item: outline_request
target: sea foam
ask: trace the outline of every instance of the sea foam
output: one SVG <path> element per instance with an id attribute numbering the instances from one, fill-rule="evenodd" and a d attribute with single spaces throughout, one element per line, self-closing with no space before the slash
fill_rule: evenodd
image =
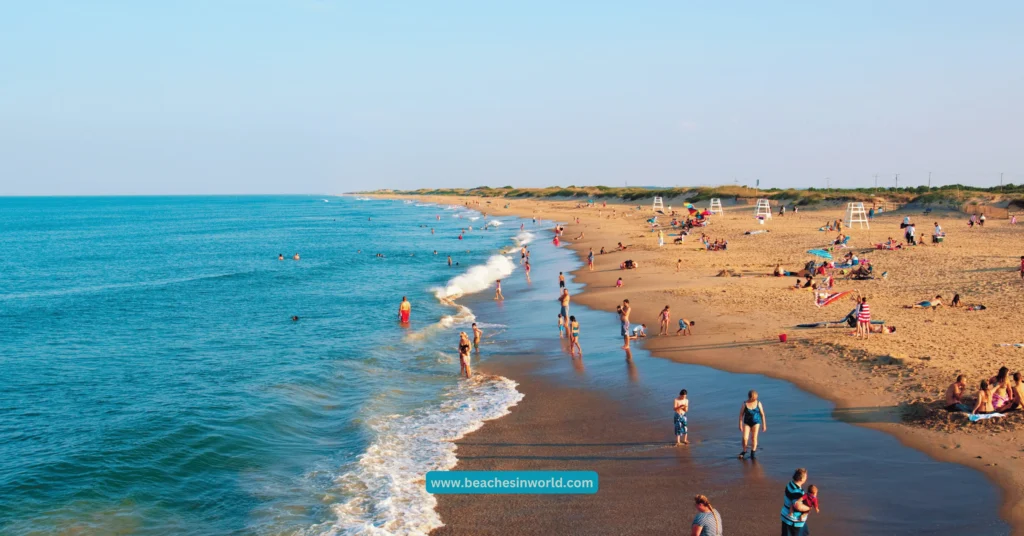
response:
<path id="1" fill-rule="evenodd" d="M 536 238 L 535 234 L 529 231 L 523 231 L 519 232 L 513 239 L 517 246 L 524 246 L 532 242 Z"/>
<path id="2" fill-rule="evenodd" d="M 463 295 L 477 293 L 487 288 L 497 280 L 505 278 L 515 270 L 515 265 L 508 257 L 501 255 L 492 255 L 485 264 L 473 266 L 464 273 L 452 278 L 444 288 L 434 289 L 435 296 L 443 302 L 449 302 Z"/>
<path id="3" fill-rule="evenodd" d="M 434 496 L 427 493 L 423 478 L 428 471 L 453 469 L 457 462 L 455 441 L 478 429 L 486 422 L 506 415 L 523 397 L 512 380 L 498 376 L 477 376 L 446 389 L 440 403 L 402 415 L 389 415 L 373 418 L 367 423 L 373 438 L 369 447 L 357 460 L 345 468 L 335 482 L 340 491 L 351 499 L 331 506 L 337 520 L 312 527 L 306 534 L 339 535 L 424 535 L 444 524 L 435 510 L 437 502 Z"/>

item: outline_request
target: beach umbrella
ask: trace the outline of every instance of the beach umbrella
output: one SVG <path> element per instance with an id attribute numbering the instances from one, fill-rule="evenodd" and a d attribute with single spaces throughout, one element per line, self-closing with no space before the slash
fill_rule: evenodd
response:
<path id="1" fill-rule="evenodd" d="M 829 305 L 853 292 L 852 290 L 848 290 L 828 295 L 824 300 L 817 304 L 818 307 L 823 307 Z"/>
<path id="2" fill-rule="evenodd" d="M 690 215 L 693 215 L 697 213 L 699 211 L 691 206 L 690 205 L 687 209 Z"/>
<path id="3" fill-rule="evenodd" d="M 832 254 L 825 250 L 821 249 L 813 249 L 807 251 L 807 253 L 815 256 L 823 258 L 828 260 L 832 260 Z"/>

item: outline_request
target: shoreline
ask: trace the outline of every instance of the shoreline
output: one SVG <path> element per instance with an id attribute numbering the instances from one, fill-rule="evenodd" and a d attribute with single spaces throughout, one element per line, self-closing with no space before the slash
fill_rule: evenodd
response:
<path id="1" fill-rule="evenodd" d="M 650 337 L 642 344 L 653 356 L 678 362 L 703 365 L 730 372 L 758 374 L 783 380 L 834 404 L 833 418 L 891 434 L 902 444 L 942 462 L 959 464 L 981 472 L 1002 491 L 1001 517 L 1009 523 L 1013 534 L 1024 534 L 1024 473 L 1013 444 L 1020 434 L 1009 432 L 1000 434 L 998 445 L 988 433 L 942 432 L 902 423 L 897 405 L 905 401 L 892 386 L 894 375 L 902 381 L 905 371 L 890 371 L 879 375 L 865 369 L 878 367 L 863 357 L 851 359 L 844 348 L 829 347 L 826 351 L 800 332 L 789 332 L 790 344 L 780 344 L 764 335 L 768 332 L 782 333 L 780 326 L 761 328 L 760 337 L 751 335 L 750 327 L 763 319 L 756 311 L 722 308 L 707 298 L 710 293 L 725 293 L 733 278 L 716 278 L 710 269 L 696 275 L 692 261 L 683 274 L 673 274 L 674 263 L 657 258 L 658 248 L 636 248 L 628 254 L 613 252 L 595 256 L 595 272 L 587 271 L 585 257 L 589 248 L 609 247 L 620 241 L 635 245 L 640 238 L 648 242 L 654 237 L 643 231 L 641 213 L 629 214 L 631 205 L 608 205 L 607 211 L 626 212 L 611 221 L 594 218 L 593 209 L 574 209 L 575 203 L 560 201 L 498 200 L 512 205 L 508 208 L 492 205 L 473 207 L 491 214 L 565 222 L 564 242 L 584 263 L 572 276 L 586 287 L 573 300 L 596 310 L 614 311 L 614 305 L 627 296 L 634 305 L 634 324 L 648 323 L 651 336 L 657 332 L 656 316 L 663 302 L 677 312 L 686 310 L 687 318 L 699 320 L 693 337 Z M 489 199 L 419 196 L 379 196 L 445 204 L 484 203 Z M 619 271 L 617 264 L 628 257 L 643 263 L 641 271 Z M 617 290 L 611 283 L 619 276 L 629 279 L 626 287 Z M 929 378 L 930 371 L 911 370 L 913 378 Z M 676 247 L 674 251 L 691 251 L 691 245 Z M 587 233 L 583 240 L 572 240 L 580 231 Z M 778 286 L 779 279 L 767 277 L 762 279 Z M 724 349 L 743 349 L 739 352 L 720 352 Z M 825 212 L 811 214 L 824 220 Z M 738 331 L 748 336 L 736 336 L 730 332 Z M 582 218 L 579 225 L 574 223 L 575 216 Z M 699 308 L 701 313 L 688 313 Z"/>

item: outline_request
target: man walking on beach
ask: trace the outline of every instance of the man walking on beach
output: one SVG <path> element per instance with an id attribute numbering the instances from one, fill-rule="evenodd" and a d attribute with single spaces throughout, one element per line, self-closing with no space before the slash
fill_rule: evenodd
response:
<path id="1" fill-rule="evenodd" d="M 802 514 L 810 511 L 810 507 L 806 506 L 802 501 L 798 502 L 804 495 L 802 486 L 807 480 L 807 470 L 803 468 L 798 468 L 794 473 L 792 481 L 787 484 L 784 494 L 784 502 L 781 512 L 781 536 L 800 536 L 802 530 L 805 524 L 803 520 Z"/>

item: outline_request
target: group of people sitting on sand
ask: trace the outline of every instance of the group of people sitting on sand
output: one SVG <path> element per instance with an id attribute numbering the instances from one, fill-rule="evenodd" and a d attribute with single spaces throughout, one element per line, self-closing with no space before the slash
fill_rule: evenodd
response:
<path id="1" fill-rule="evenodd" d="M 895 241 L 892 237 L 888 237 L 888 239 L 886 242 L 880 243 L 875 244 L 876 249 L 895 250 L 899 250 L 904 249 L 904 244 L 901 242 Z"/>
<path id="2" fill-rule="evenodd" d="M 959 374 L 956 379 L 946 390 L 944 409 L 951 412 L 965 412 L 975 414 L 983 414 L 1004 413 L 1021 409 L 1024 405 L 1024 383 L 1021 372 L 1015 372 L 1011 375 L 1008 368 L 1003 365 L 996 375 L 986 380 L 981 380 L 978 393 L 973 406 L 966 405 L 964 396 L 967 387 L 965 375 Z"/>
<path id="3" fill-rule="evenodd" d="M 728 245 L 728 241 L 724 239 L 717 239 L 713 241 L 706 235 L 702 233 L 701 236 L 701 242 L 704 246 L 706 250 L 711 251 L 723 251 L 727 249 Z"/>
<path id="4" fill-rule="evenodd" d="M 835 231 L 842 232 L 842 220 L 837 219 L 826 223 L 827 224 L 820 229 L 826 231 Z"/>

